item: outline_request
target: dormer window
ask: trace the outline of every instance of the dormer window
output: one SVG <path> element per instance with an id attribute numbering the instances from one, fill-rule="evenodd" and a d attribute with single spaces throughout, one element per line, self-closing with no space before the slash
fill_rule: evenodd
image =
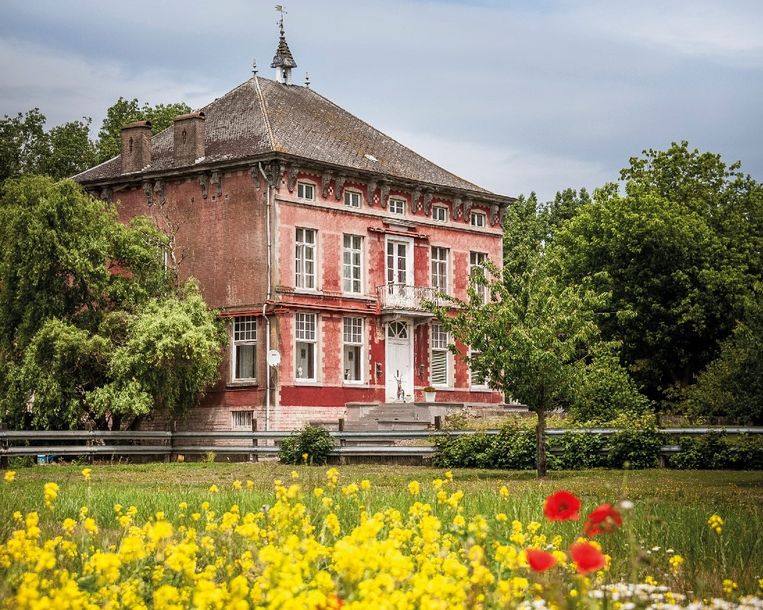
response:
<path id="1" fill-rule="evenodd" d="M 442 223 L 446 223 L 448 219 L 448 208 L 443 206 L 434 206 L 432 209 L 432 216 L 434 221 Z"/>
<path id="2" fill-rule="evenodd" d="M 405 215 L 405 201 L 401 199 L 389 199 L 389 211 L 394 214 Z"/>
<path id="3" fill-rule="evenodd" d="M 361 208 L 361 193 L 356 191 L 344 190 L 344 205 L 348 207 L 357 208 Z"/>
<path id="4" fill-rule="evenodd" d="M 477 227 L 486 227 L 486 217 L 485 213 L 481 212 L 476 212 L 472 211 L 470 215 L 470 225 Z"/>
<path id="5" fill-rule="evenodd" d="M 297 182 L 297 195 L 299 199 L 307 200 L 312 201 L 315 197 L 315 187 L 313 184 L 305 182 Z"/>

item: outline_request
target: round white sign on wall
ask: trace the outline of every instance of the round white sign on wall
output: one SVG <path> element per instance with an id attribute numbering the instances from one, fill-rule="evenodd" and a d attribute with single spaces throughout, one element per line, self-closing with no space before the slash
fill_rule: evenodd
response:
<path id="1" fill-rule="evenodd" d="M 268 350 L 267 361 L 268 365 L 272 367 L 276 367 L 280 365 L 281 357 L 279 350 Z"/>

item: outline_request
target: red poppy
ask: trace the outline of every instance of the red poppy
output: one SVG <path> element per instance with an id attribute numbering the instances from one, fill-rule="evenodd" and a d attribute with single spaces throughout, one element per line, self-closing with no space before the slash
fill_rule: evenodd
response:
<path id="1" fill-rule="evenodd" d="M 622 525 L 622 518 L 619 512 L 610 504 L 606 503 L 599 506 L 590 513 L 584 526 L 584 533 L 589 537 L 614 531 Z"/>
<path id="2" fill-rule="evenodd" d="M 572 558 L 575 563 L 577 570 L 580 574 L 584 574 L 601 569 L 607 564 L 604 556 L 598 548 L 589 542 L 579 542 L 571 545 L 569 550 Z"/>
<path id="3" fill-rule="evenodd" d="M 567 491 L 558 491 L 546 498 L 544 509 L 544 513 L 547 519 L 552 521 L 575 520 L 579 519 L 579 512 L 581 505 L 580 500 L 573 494 Z"/>
<path id="4" fill-rule="evenodd" d="M 529 548 L 525 550 L 527 559 L 531 569 L 536 572 L 542 572 L 554 566 L 557 562 L 556 558 L 550 553 L 537 549 Z"/>

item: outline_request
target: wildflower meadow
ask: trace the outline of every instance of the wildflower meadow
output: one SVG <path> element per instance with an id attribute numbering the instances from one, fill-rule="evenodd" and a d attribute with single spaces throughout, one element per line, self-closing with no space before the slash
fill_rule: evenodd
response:
<path id="1" fill-rule="evenodd" d="M 761 477 L 753 472 L 584 471 L 556 473 L 550 480 L 534 481 L 526 473 L 353 466 L 339 468 L 287 467 L 271 464 L 160 464 L 141 466 L 49 466 L 5 471 L 0 500 L 0 607 L 4 608 L 323 609 L 579 608 L 625 610 L 640 608 L 763 608 L 763 564 L 761 560 Z"/>

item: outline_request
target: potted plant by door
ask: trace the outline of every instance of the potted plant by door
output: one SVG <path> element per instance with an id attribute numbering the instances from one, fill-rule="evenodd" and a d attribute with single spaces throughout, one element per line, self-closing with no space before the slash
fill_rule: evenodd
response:
<path id="1" fill-rule="evenodd" d="M 436 391 L 434 387 L 430 385 L 423 388 L 424 397 L 427 403 L 432 403 L 435 401 Z"/>

